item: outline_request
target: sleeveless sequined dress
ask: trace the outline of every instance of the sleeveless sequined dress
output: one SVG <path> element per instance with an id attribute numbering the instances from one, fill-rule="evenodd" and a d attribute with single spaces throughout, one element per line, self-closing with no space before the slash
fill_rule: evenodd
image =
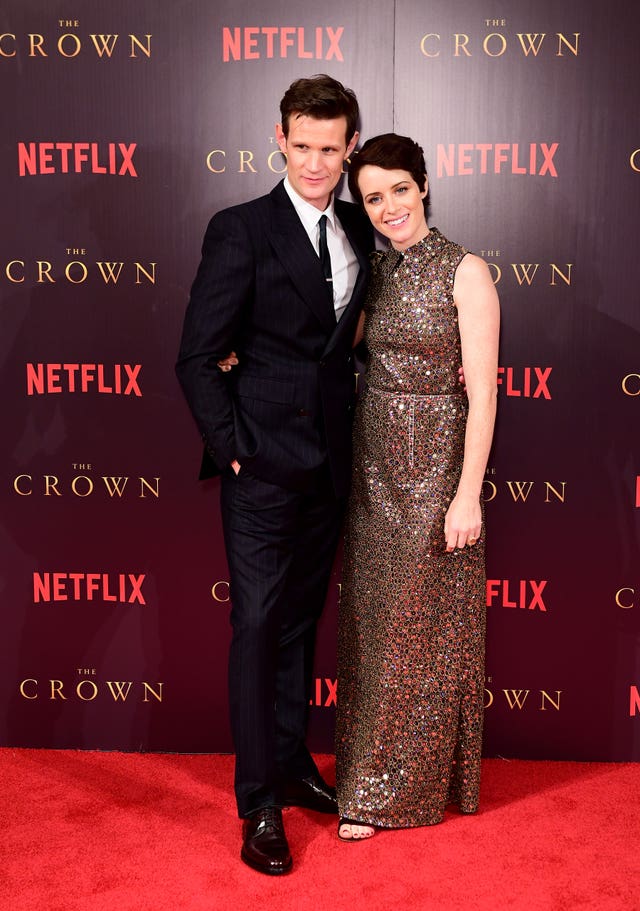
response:
<path id="1" fill-rule="evenodd" d="M 453 285 L 456 268 L 466 251 L 432 227 L 428 236 L 401 254 L 395 250 L 374 254 L 373 273 L 366 309 L 365 338 L 369 354 L 364 391 L 358 403 L 354 429 L 354 465 L 345 547 L 338 633 L 338 702 L 336 744 L 336 770 L 340 816 L 383 827 L 404 827 L 435 824 L 442 820 L 446 804 L 454 801 L 465 814 L 478 809 L 484 682 L 485 583 L 484 533 L 477 545 L 446 553 L 443 520 L 458 483 L 462 467 L 467 401 L 456 374 L 462 361 Z"/>

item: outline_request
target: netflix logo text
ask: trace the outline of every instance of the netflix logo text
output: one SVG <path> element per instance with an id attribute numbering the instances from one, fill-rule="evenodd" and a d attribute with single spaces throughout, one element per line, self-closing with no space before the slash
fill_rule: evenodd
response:
<path id="1" fill-rule="evenodd" d="M 131 395 L 142 397 L 142 392 L 138 380 L 143 365 L 118 364 L 68 363 L 26 363 L 26 390 L 28 396 L 48 394 L 97 392 L 102 394 Z"/>
<path id="2" fill-rule="evenodd" d="M 344 27 L 322 27 L 310 28 L 291 26 L 279 27 L 271 26 L 261 27 L 223 27 L 222 32 L 222 62 L 264 59 L 284 58 L 310 59 L 345 62 L 339 43 L 344 31 Z"/>
<path id="3" fill-rule="evenodd" d="M 549 380 L 553 367 L 524 367 L 520 368 L 499 366 L 497 383 L 503 393 L 509 397 L 518 397 L 551 400 L 552 396 L 549 386 Z"/>
<path id="4" fill-rule="evenodd" d="M 147 574 L 118 573 L 44 572 L 33 572 L 33 604 L 70 601 L 81 602 L 94 601 L 107 603 L 147 605 L 142 589 Z"/>
<path id="5" fill-rule="evenodd" d="M 137 148 L 137 143 L 63 142 L 18 142 L 18 176 L 82 173 L 139 177 L 133 162 L 133 156 Z"/>
<path id="6" fill-rule="evenodd" d="M 487 579 L 486 586 L 486 604 L 488 608 L 493 606 L 524 610 L 537 610 L 543 612 L 548 612 L 543 596 L 544 591 L 548 583 L 548 580 L 513 580 Z"/>
<path id="7" fill-rule="evenodd" d="M 522 145 L 518 143 L 485 143 L 437 144 L 437 178 L 457 176 L 500 174 L 547 176 L 557 178 L 558 174 L 554 159 L 559 147 L 559 142 L 547 143 L 530 142 Z"/>

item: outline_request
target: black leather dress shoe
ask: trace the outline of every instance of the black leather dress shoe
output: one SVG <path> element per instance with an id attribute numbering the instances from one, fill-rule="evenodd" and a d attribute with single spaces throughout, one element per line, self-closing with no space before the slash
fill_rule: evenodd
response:
<path id="1" fill-rule="evenodd" d="M 249 818 L 244 820 L 243 827 L 243 843 L 241 851 L 241 859 L 248 865 L 259 872 L 271 875 L 285 874 L 291 870 L 292 860 L 284 829 L 281 809 L 273 807 L 268 807 L 259 810 Z"/>
<path id="2" fill-rule="evenodd" d="M 285 783 L 283 790 L 283 803 L 287 806 L 293 806 L 306 808 L 319 812 L 337 814 L 338 808 L 335 788 L 327 785 L 320 775 L 316 774 L 306 778 L 291 780 Z"/>

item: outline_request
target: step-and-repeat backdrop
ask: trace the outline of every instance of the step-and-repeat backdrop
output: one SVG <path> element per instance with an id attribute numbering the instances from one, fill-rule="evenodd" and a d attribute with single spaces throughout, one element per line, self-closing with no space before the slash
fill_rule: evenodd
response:
<path id="1" fill-rule="evenodd" d="M 425 149 L 431 184 L 432 224 L 487 259 L 503 304 L 498 427 L 484 487 L 488 525 L 486 755 L 603 760 L 640 759 L 640 336 L 638 222 L 640 207 L 640 122 L 637 116 L 638 60 L 634 6 L 519 0 L 495 5 L 471 0 L 367 0 L 353 5 L 331 0 L 318 7 L 256 0 L 8 1 L 0 14 L 2 250 L 2 432 L 0 744 L 14 746 L 222 752 L 231 748 L 226 705 L 229 587 L 219 520 L 217 482 L 198 483 L 200 440 L 173 373 L 181 323 L 205 227 L 213 211 L 268 191 L 284 172 L 274 135 L 280 97 L 293 78 L 325 71 L 356 90 L 362 105 L 362 136 L 394 130 L 418 139 Z M 310 732 L 313 748 L 331 750 L 335 700 L 335 627 L 341 568 L 338 557 L 319 638 Z"/>

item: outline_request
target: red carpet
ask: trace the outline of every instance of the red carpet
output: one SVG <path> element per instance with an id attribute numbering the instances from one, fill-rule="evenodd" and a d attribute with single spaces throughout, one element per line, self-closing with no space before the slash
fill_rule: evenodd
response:
<path id="1" fill-rule="evenodd" d="M 571 763 L 488 760 L 484 763 L 481 812 L 473 818 L 450 813 L 442 826 L 380 833 L 366 844 L 344 844 L 337 840 L 335 820 L 297 809 L 286 811 L 285 820 L 294 859 L 293 874 L 273 879 L 251 871 L 239 862 L 240 830 L 232 797 L 232 757 L 0 749 L 1 805 L 0 908 L 10 911 L 247 911 L 309 911 L 406 909 L 514 911 L 640 911 L 640 764 Z M 333 780 L 333 757 L 318 758 L 327 779 Z"/>

